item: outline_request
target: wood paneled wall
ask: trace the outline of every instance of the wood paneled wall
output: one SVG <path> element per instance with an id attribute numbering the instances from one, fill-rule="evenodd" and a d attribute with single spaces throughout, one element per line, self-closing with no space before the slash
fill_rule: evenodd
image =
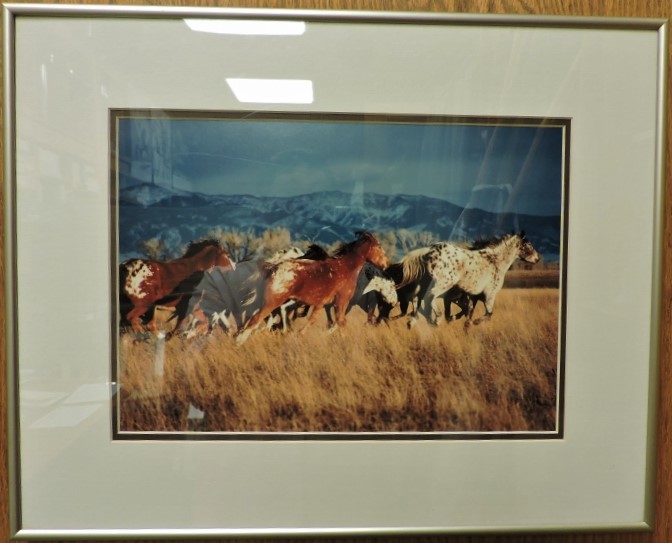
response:
<path id="1" fill-rule="evenodd" d="M 378 538 L 380 542 L 389 543 L 400 541 L 415 543 L 434 543 L 443 542 L 468 543 L 672 543 L 672 393 L 671 334 L 672 250 L 671 221 L 666 220 L 664 235 L 664 275 L 659 398 L 657 461 L 656 518 L 655 531 L 644 533 L 594 533 L 515 535 L 453 536 Z M 162 0 L 161 5 L 176 5 L 231 7 L 263 7 L 268 8 L 418 11 L 562 15 L 647 17 L 668 18 L 672 15 L 672 0 L 232 0 L 228 2 L 213 0 Z M 8 540 L 7 424 L 5 371 L 0 371 L 0 542 Z M 672 159 L 670 155 L 670 126 L 672 85 L 668 85 L 668 92 L 666 173 L 665 177 L 666 193 L 672 196 Z M 4 300 L 0 300 L 0 330 L 4 330 Z M 0 351 L 4 368 L 5 337 L 0 332 Z M 155 4 L 153 0 L 129 0 L 127 4 Z M 672 197 L 667 197 L 665 216 L 670 218 Z M 103 0 L 80 0 L 80 3 L 117 3 Z M 671 57 L 668 51 L 668 71 L 672 73 Z M 0 259 L 0 276 L 4 277 L 3 263 Z M 4 208 L 4 199 L 0 198 L 0 208 Z"/>

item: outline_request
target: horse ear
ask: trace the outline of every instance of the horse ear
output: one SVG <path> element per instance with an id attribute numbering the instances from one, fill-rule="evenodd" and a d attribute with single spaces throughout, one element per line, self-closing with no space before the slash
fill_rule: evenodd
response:
<path id="1" fill-rule="evenodd" d="M 355 234 L 357 237 L 358 238 L 363 238 L 370 239 L 373 237 L 372 234 L 366 231 L 356 231 Z"/>

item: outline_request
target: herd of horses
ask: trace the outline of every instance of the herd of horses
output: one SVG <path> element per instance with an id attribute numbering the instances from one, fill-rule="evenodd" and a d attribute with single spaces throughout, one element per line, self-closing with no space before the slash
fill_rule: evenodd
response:
<path id="1" fill-rule="evenodd" d="M 171 334 L 187 338 L 209 333 L 218 325 L 235 335 L 237 342 L 243 343 L 254 330 L 261 327 L 289 329 L 293 320 L 300 316 L 306 317 L 305 330 L 324 309 L 330 330 L 345 326 L 347 313 L 356 305 L 366 310 L 368 322 L 374 324 L 387 321 L 393 308 L 399 305 L 401 316 L 409 316 L 410 327 L 420 314 L 433 325 L 442 314 L 448 321 L 464 317 L 466 327 L 492 317 L 496 295 L 502 287 L 506 273 L 517 258 L 532 264 L 539 261 L 538 254 L 523 232 L 477 241 L 466 247 L 443 242 L 411 251 L 398 262 L 390 264 L 388 257 L 375 236 L 368 232 L 357 232 L 355 240 L 342 246 L 331 255 L 316 244 L 304 252 L 296 248 L 281 251 L 268 259 L 234 262 L 216 240 L 202 240 L 190 243 L 183 257 L 165 262 L 136 258 L 122 262 L 119 267 L 120 330 L 130 329 L 139 335 L 148 332 L 163 336 L 157 326 L 154 309 L 159 306 L 172 308 L 175 321 Z M 475 306 L 480 301 L 485 306 L 485 315 L 478 319 L 473 319 Z M 458 306 L 459 312 L 452 315 L 452 304 Z"/>

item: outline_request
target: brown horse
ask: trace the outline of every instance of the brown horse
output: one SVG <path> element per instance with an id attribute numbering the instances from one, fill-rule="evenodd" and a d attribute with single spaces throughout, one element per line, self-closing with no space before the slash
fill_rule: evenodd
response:
<path id="1" fill-rule="evenodd" d="M 388 267 L 388 258 L 376 238 L 368 232 L 356 232 L 357 239 L 339 249 L 333 256 L 320 260 L 296 259 L 284 261 L 269 269 L 265 281 L 263 306 L 243 327 L 237 334 L 237 341 L 241 343 L 245 341 L 255 326 L 269 315 L 275 309 L 291 298 L 312 307 L 312 312 L 308 318 L 302 332 L 311 324 L 326 304 L 334 303 L 336 311 L 336 322 L 340 328 L 345 325 L 345 314 L 354 292 L 359 274 L 366 261 L 382 268 Z"/>
<path id="2" fill-rule="evenodd" d="M 175 306 L 189 290 L 188 286 L 199 278 L 199 273 L 217 266 L 232 270 L 235 265 L 224 248 L 215 240 L 201 240 L 190 244 L 184 256 L 178 259 L 164 262 L 144 259 L 131 259 L 120 264 L 119 275 L 120 298 L 122 315 L 131 325 L 134 332 L 143 333 L 142 317 L 151 309 L 157 305 Z M 153 317 L 147 326 L 150 331 L 157 332 Z"/>

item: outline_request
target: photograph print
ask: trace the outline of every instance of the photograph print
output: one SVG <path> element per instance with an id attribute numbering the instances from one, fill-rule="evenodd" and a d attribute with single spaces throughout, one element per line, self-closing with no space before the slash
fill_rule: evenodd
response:
<path id="1" fill-rule="evenodd" d="M 113 343 L 112 380 L 119 384 L 112 411 L 114 439 L 526 439 L 563 437 L 565 287 L 570 125 L 569 119 L 299 113 L 112 110 L 110 118 Z"/>

